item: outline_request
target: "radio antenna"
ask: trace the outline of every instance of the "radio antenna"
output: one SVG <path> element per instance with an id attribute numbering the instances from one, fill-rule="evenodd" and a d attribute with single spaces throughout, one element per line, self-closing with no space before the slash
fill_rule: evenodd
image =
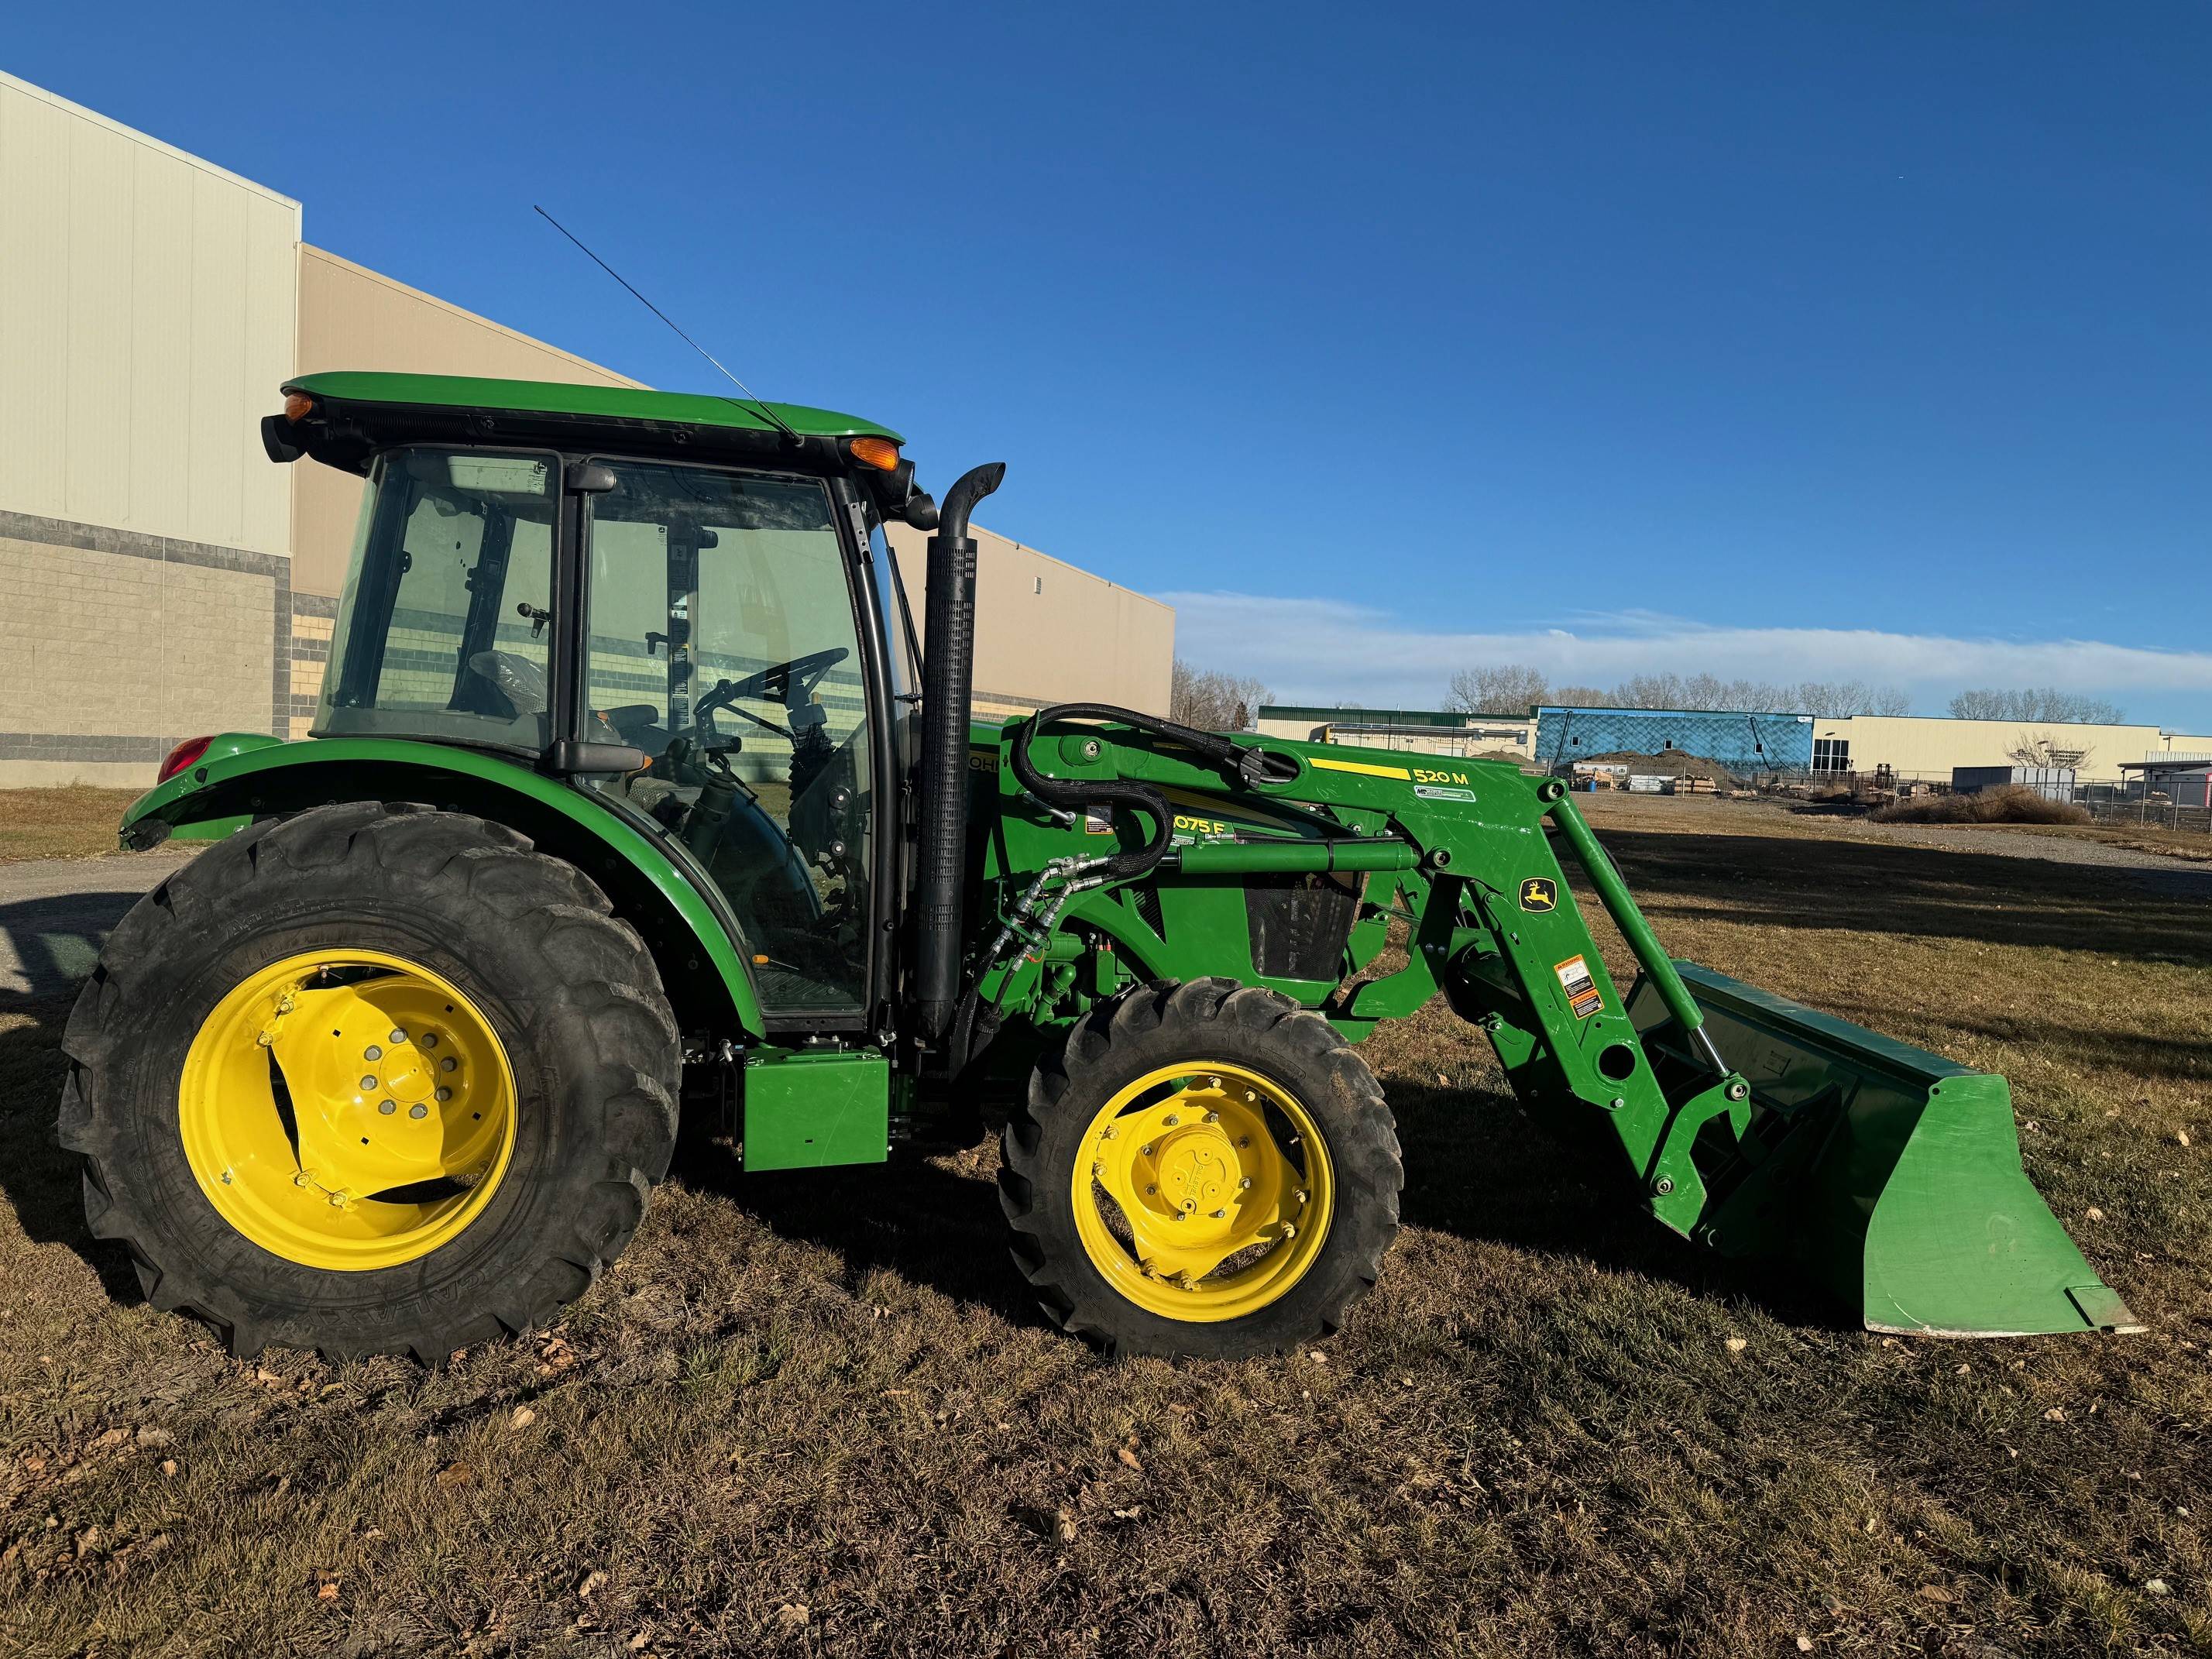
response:
<path id="1" fill-rule="evenodd" d="M 690 336 L 667 315 L 540 205 L 533 204 L 533 210 L 615 280 L 750 399 L 751 408 L 768 421 L 794 444 L 804 443 L 800 434 L 711 354 Z"/>

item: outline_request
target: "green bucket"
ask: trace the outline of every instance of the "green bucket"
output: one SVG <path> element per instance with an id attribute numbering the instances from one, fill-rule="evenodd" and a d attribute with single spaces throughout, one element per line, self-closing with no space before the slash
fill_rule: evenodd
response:
<path id="1" fill-rule="evenodd" d="M 1994 1336 L 2143 1329 L 2115 1291 L 2102 1283 L 2024 1174 L 2008 1083 L 1686 962 L 1674 964 L 1705 1016 L 1705 1029 L 1726 1061 L 1751 1084 L 1753 1112 L 1741 1134 L 1723 1118 L 1706 1126 L 1695 1158 L 1711 1197 L 1695 1234 L 1726 1255 L 1789 1255 L 1857 1310 L 1869 1329 L 1926 1335 Z M 1697 1068 L 1648 977 L 1632 994 L 1629 1010 L 1661 1072 L 1688 1079 Z"/>

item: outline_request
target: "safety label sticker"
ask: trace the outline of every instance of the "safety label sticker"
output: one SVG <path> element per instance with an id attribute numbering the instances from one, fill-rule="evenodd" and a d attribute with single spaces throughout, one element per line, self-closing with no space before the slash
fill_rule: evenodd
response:
<path id="1" fill-rule="evenodd" d="M 1572 1012 L 1578 1019 L 1589 1018 L 1602 1007 L 1602 998 L 1593 980 L 1583 957 L 1578 955 L 1555 965 L 1555 971 L 1562 985 Z"/>
<path id="2" fill-rule="evenodd" d="M 1084 828 L 1086 835 L 1111 835 L 1114 829 L 1111 805 L 1101 804 L 1091 804 L 1085 805 Z"/>
<path id="3" fill-rule="evenodd" d="M 1556 882 L 1546 878 L 1530 878 L 1521 881 L 1519 890 L 1519 903 L 1522 909 L 1528 912 L 1542 913 L 1555 910 L 1557 902 Z"/>

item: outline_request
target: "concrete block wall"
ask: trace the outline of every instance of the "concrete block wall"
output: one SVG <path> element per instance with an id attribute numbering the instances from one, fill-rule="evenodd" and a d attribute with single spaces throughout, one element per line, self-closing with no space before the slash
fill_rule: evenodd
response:
<path id="1" fill-rule="evenodd" d="M 160 759 L 183 738 L 225 730 L 288 732 L 292 697 L 290 560 L 282 556 L 0 510 L 0 787 L 76 782 L 141 788 L 152 781 Z"/>

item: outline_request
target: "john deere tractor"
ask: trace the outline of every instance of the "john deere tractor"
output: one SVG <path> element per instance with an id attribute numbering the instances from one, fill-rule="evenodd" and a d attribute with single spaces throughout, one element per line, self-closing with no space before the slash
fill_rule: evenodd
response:
<path id="1" fill-rule="evenodd" d="M 1401 1149 L 1361 1041 L 1439 996 L 1487 1037 L 1519 1098 L 1590 1181 L 1702 1249 L 1790 1261 L 1880 1330 L 1985 1335 L 2133 1327 L 2024 1177 L 2006 1084 L 1668 957 L 1561 783 L 1500 763 L 1205 732 L 1130 708 L 1074 703 L 1003 723 L 971 722 L 976 507 L 1003 471 L 978 467 L 933 502 L 889 429 L 823 410 L 630 389 L 334 373 L 288 385 L 265 448 L 364 478 L 364 503 L 312 736 L 226 733 L 180 744 L 125 821 L 126 843 L 211 842 L 137 905 L 112 936 L 70 1023 L 59 1137 L 81 1155 L 91 1231 L 128 1247 L 152 1303 L 206 1320 L 242 1355 L 269 1343 L 425 1358 L 547 1322 L 624 1248 L 670 1161 L 681 1111 L 726 1114 L 746 1172 L 866 1163 L 1003 1123 L 1001 1194 L 1014 1262 L 1054 1321 L 1111 1351 L 1218 1355 L 1266 1351 L 1328 1334 L 1381 1271 L 1398 1221 Z M 1622 933 L 1640 971 L 1626 995 L 1608 974 L 1568 884 L 1568 865 Z M 921 639 L 882 529 L 894 520 L 931 532 Z"/>

